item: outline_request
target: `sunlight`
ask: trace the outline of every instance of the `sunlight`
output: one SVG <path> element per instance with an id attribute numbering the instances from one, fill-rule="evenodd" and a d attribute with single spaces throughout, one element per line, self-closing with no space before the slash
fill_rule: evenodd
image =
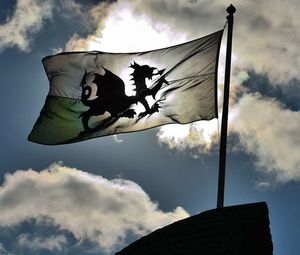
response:
<path id="1" fill-rule="evenodd" d="M 134 52 L 151 50 L 177 44 L 186 41 L 186 35 L 172 30 L 172 28 L 165 24 L 159 23 L 155 23 L 145 15 L 134 15 L 130 4 L 118 4 L 117 6 L 106 20 L 103 28 L 99 29 L 96 34 L 88 43 L 88 50 L 98 50 L 112 52 Z"/>

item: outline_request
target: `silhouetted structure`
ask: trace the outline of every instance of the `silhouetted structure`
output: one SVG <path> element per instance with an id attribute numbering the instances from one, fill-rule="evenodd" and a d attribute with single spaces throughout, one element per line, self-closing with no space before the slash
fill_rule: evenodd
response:
<path id="1" fill-rule="evenodd" d="M 264 201 L 259 203 L 233 206 L 210 210 L 177 222 L 155 231 L 133 243 L 115 255 L 197 255 L 261 255 L 271 255 L 273 252 L 273 247 L 269 225 L 268 208 Z"/>

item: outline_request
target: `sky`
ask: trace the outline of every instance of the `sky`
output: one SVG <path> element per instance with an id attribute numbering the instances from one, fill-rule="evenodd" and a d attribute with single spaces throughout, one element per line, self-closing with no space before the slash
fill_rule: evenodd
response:
<path id="1" fill-rule="evenodd" d="M 124 52 L 148 50 L 169 46 L 198 38 L 222 29 L 226 20 L 226 9 L 231 2 L 237 8 L 234 27 L 225 195 L 225 206 L 266 201 L 269 208 L 270 225 L 275 255 L 297 255 L 300 249 L 300 244 L 298 240 L 300 179 L 300 56 L 298 48 L 300 41 L 298 11 L 300 7 L 299 1 L 293 0 L 238 1 L 204 0 L 120 0 L 116 1 L 74 0 L 19 0 L 15 1 L 1 0 L 0 5 L 0 35 L 1 105 L 0 186 L 0 255 L 41 254 L 112 254 L 144 235 L 173 222 L 216 207 L 220 119 L 197 122 L 187 125 L 170 125 L 135 133 L 104 137 L 68 145 L 48 146 L 31 143 L 27 139 L 43 105 L 49 89 L 49 84 L 41 62 L 42 57 L 66 51 L 85 51 L 94 50 L 114 52 Z M 218 78 L 219 106 L 221 112 L 226 36 L 225 30 L 221 47 Z"/>

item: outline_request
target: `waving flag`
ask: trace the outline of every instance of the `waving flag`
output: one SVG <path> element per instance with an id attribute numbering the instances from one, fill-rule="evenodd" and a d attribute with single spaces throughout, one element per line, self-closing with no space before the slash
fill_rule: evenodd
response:
<path id="1" fill-rule="evenodd" d="M 45 144 L 61 144 L 70 143 L 107 135 L 144 130 L 150 128 L 172 123 L 179 123 L 184 124 L 199 120 L 208 120 L 217 117 L 217 63 L 223 29 L 205 37 L 179 45 L 145 52 L 133 53 L 107 53 L 95 51 L 89 52 L 69 52 L 46 57 L 42 61 L 50 83 L 50 90 L 40 114 L 29 136 L 29 141 Z"/>

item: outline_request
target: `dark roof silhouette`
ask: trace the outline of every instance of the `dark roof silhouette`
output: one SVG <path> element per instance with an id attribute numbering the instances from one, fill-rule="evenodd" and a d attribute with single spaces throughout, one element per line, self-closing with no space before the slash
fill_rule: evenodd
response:
<path id="1" fill-rule="evenodd" d="M 116 255 L 195 255 L 269 255 L 273 254 L 273 247 L 269 225 L 268 208 L 265 202 L 233 206 L 210 210 L 177 222 L 155 231 L 133 243 L 121 251 L 116 253 Z"/>

